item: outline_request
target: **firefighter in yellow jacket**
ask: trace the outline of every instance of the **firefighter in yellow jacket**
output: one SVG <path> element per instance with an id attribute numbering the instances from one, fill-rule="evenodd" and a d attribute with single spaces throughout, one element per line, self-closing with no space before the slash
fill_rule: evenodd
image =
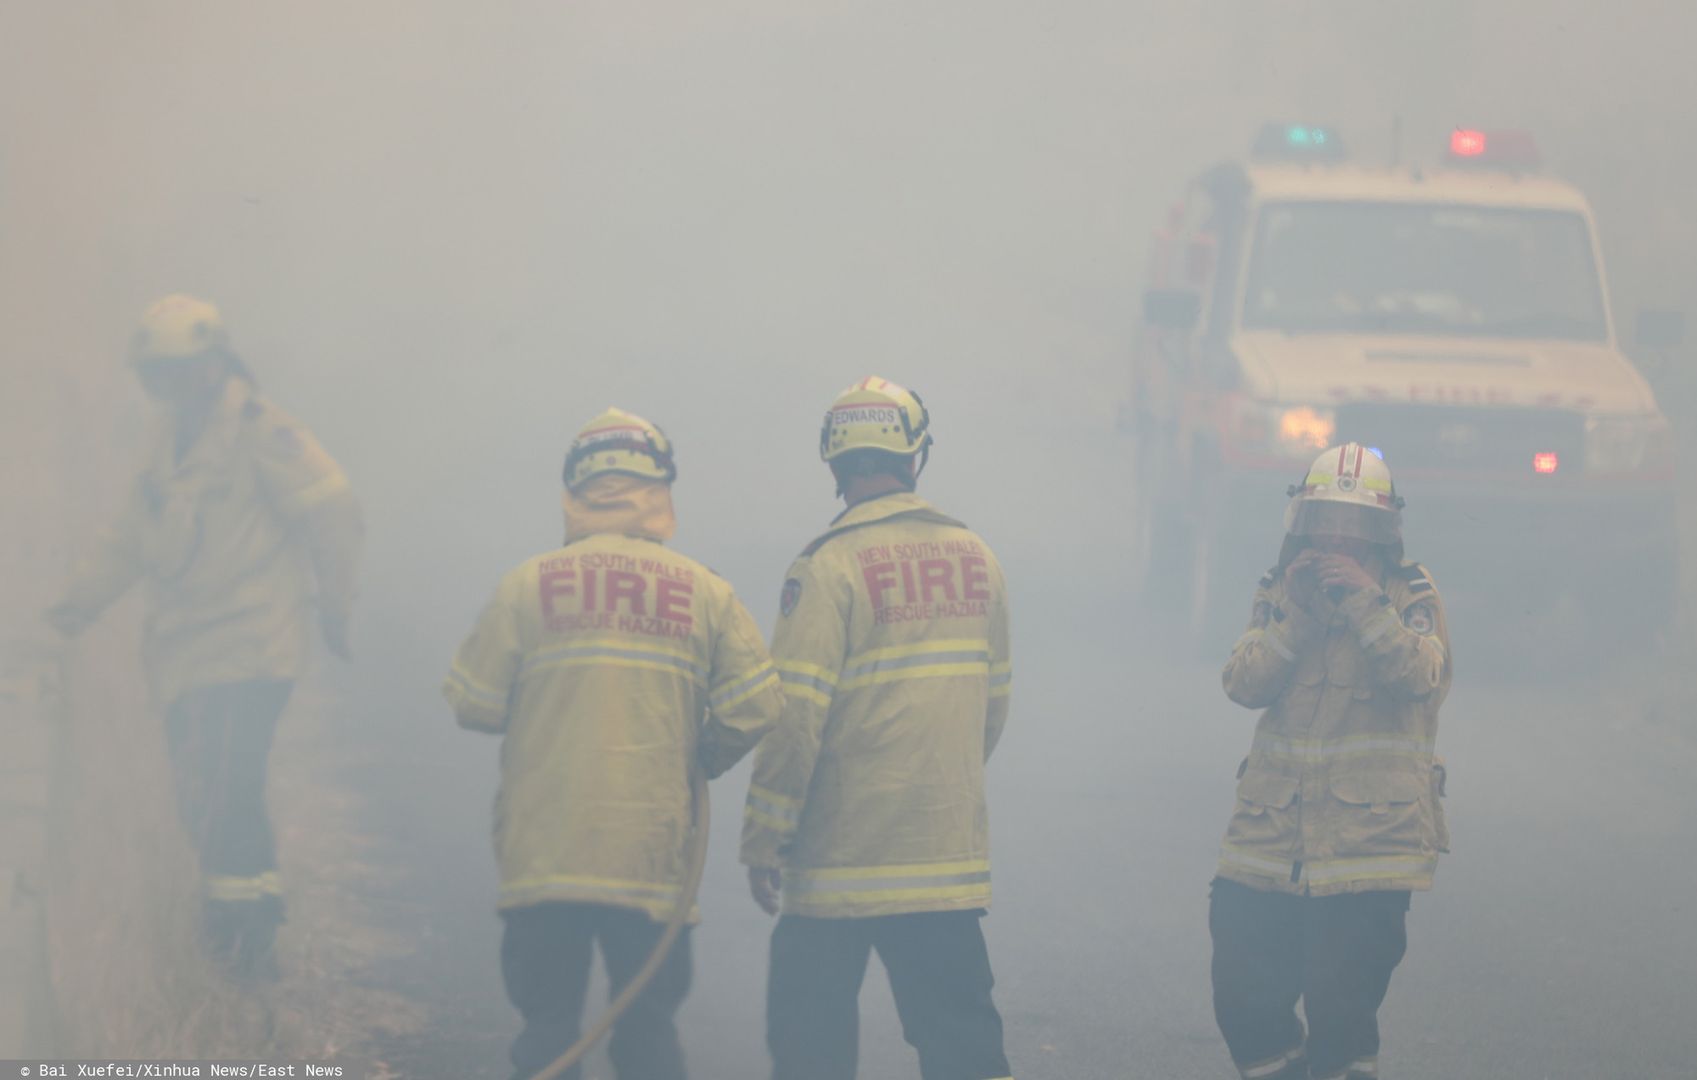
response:
<path id="1" fill-rule="evenodd" d="M 784 584 L 773 653 L 784 688 L 784 716 L 759 748 L 746 807 L 742 849 L 755 899 L 770 915 L 783 911 L 772 937 L 767 1012 L 774 1080 L 847 1080 L 855 1075 L 858 1031 L 857 998 L 871 950 L 877 950 L 888 972 L 906 1038 L 915 1048 L 926 1080 L 988 1080 L 1010 1076 L 980 920 L 991 900 L 984 766 L 1006 721 L 1011 673 L 1004 581 L 995 556 L 978 536 L 913 493 L 932 440 L 927 411 L 916 394 L 883 379 L 869 378 L 844 391 L 825 416 L 820 445 L 848 507 L 793 565 Z"/>
<path id="2" fill-rule="evenodd" d="M 1430 889 L 1438 855 L 1449 843 L 1440 800 L 1444 773 L 1434 756 L 1439 711 L 1451 683 L 1451 663 L 1443 607 L 1430 575 L 1418 564 L 1402 560 L 1401 505 L 1385 463 L 1373 451 L 1353 443 L 1323 452 L 1293 494 L 1281 558 L 1256 591 L 1251 622 L 1224 669 L 1224 690 L 1239 705 L 1264 710 L 1239 776 L 1237 803 L 1222 849 L 1210 906 L 1216 1018 L 1238 1069 L 1247 1080 L 1369 1080 L 1378 1076 L 1378 1008 L 1406 945 L 1405 925 L 1411 890 Z M 1306 1033 L 1294 1010 L 1301 998 L 1308 1024 Z"/>
<path id="3" fill-rule="evenodd" d="M 614 408 L 592 420 L 576 438 L 564 466 L 566 543 L 509 571 L 454 660 L 443 690 L 463 727 L 502 735 L 502 775 L 494 823 L 505 928 L 501 957 L 506 988 L 526 1025 L 511 1049 L 516 1079 L 539 1073 L 578 1039 L 594 944 L 599 941 L 614 995 L 627 984 L 649 955 L 679 901 L 691 821 L 691 762 L 715 777 L 740 760 L 777 719 L 782 699 L 778 678 L 757 627 L 728 584 L 700 563 L 663 546 L 675 530 L 670 488 L 676 473 L 671 445 L 656 425 Z M 672 1018 L 690 986 L 691 962 L 687 935 L 671 949 L 657 976 L 615 1028 L 609 1052 L 621 1080 L 683 1080 L 685 1064 Z"/>
<path id="4" fill-rule="evenodd" d="M 211 951 L 241 976 L 272 974 L 271 947 L 284 909 L 265 797 L 266 762 L 276 722 L 308 660 L 314 621 L 331 651 L 345 660 L 362 528 L 360 510 L 344 472 L 302 425 L 260 396 L 212 304 L 176 294 L 150 306 L 131 347 L 130 360 L 144 388 L 166 413 L 160 437 L 116 522 L 82 563 L 64 597 L 47 615 L 62 634 L 77 635 L 138 580 L 148 585 L 144 656 L 154 695 L 163 705 L 182 819 L 199 851 L 205 898 L 204 927 Z"/>

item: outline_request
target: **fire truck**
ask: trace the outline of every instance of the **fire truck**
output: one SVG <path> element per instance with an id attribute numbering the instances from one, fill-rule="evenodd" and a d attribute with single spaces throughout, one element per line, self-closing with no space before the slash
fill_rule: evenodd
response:
<path id="1" fill-rule="evenodd" d="M 1217 165 L 1191 180 L 1154 236 L 1132 373 L 1133 485 L 1139 531 L 1133 553 L 1145 596 L 1210 649 L 1227 646 L 1247 621 L 1251 591 L 1277 554 L 1286 492 L 1323 447 L 1358 440 L 1385 458 L 1407 503 L 1407 553 L 1429 567 L 1450 601 L 1452 627 L 1465 627 L 1458 605 L 1481 619 L 1513 613 L 1534 636 L 1559 621 L 1608 627 L 1611 635 L 1654 637 L 1672 618 L 1678 575 L 1673 441 L 1650 385 L 1621 351 L 1591 208 L 1578 189 L 1540 171 L 1536 146 L 1524 133 L 1455 130 L 1437 163 L 1388 165 L 1353 162 L 1336 130 L 1310 125 L 1273 125 L 1261 133 L 1248 160 Z M 1650 311 L 1637 317 L 1636 348 L 1671 349 L 1684 331 L 1678 313 Z"/>

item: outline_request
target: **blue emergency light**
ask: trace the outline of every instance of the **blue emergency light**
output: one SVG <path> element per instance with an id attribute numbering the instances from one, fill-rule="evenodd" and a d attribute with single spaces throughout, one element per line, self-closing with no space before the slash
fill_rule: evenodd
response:
<path id="1" fill-rule="evenodd" d="M 1307 124 L 1269 124 L 1263 128 L 1256 138 L 1252 152 L 1254 157 L 1261 159 L 1291 161 L 1336 161 L 1345 158 L 1344 142 L 1333 128 Z"/>

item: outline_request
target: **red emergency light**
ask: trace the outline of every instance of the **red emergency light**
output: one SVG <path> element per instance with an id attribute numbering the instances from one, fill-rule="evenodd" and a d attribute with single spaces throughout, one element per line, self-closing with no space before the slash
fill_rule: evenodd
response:
<path id="1" fill-rule="evenodd" d="M 1536 474 L 1545 475 L 1555 474 L 1559 468 L 1559 456 L 1555 451 L 1536 452 L 1533 457 L 1533 469 Z"/>
<path id="2" fill-rule="evenodd" d="M 1448 158 L 1452 164 L 1510 169 L 1534 169 L 1540 164 L 1540 156 L 1535 142 L 1529 132 L 1514 130 L 1486 132 L 1481 130 L 1458 128 L 1451 132 L 1448 149 Z"/>
<path id="3" fill-rule="evenodd" d="M 1486 149 L 1487 139 L 1483 132 L 1458 128 L 1451 135 L 1449 152 L 1452 157 L 1463 158 L 1471 158 L 1483 155 Z"/>

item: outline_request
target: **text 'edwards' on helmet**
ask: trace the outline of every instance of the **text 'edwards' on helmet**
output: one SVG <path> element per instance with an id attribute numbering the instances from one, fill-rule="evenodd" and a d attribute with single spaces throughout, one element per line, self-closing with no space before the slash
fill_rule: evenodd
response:
<path id="1" fill-rule="evenodd" d="M 1291 501 L 1285 515 L 1286 532 L 1296 536 L 1343 535 L 1382 544 L 1400 543 L 1402 499 L 1397 495 L 1388 466 L 1377 451 L 1353 442 L 1323 451 L 1312 464 L 1301 485 L 1290 488 Z"/>
<path id="2" fill-rule="evenodd" d="M 573 491 L 592 478 L 608 474 L 622 474 L 671 483 L 677 478 L 672 443 L 657 425 L 633 413 L 610 407 L 591 420 L 577 433 L 565 460 L 562 482 Z"/>
<path id="3" fill-rule="evenodd" d="M 846 453 L 857 450 L 876 450 L 909 457 L 925 451 L 933 442 L 929 427 L 929 414 L 919 395 L 898 384 L 874 376 L 861 380 L 838 395 L 825 415 L 820 437 L 821 458 L 828 462 Z"/>
<path id="4" fill-rule="evenodd" d="M 165 360 L 193 359 L 214 351 L 228 351 L 229 339 L 218 308 L 210 302 L 185 294 L 172 294 L 156 301 L 146 309 L 130 346 L 129 358 L 132 363 Z"/>

